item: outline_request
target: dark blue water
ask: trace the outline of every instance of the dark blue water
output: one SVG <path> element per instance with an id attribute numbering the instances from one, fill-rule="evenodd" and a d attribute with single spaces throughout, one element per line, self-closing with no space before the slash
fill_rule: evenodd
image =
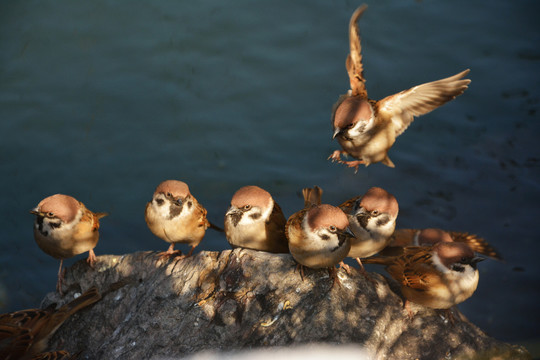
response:
<path id="1" fill-rule="evenodd" d="M 317 184 L 325 189 L 324 200 L 335 205 L 376 185 L 394 193 L 401 205 L 398 227 L 435 227 L 472 232 L 484 237 L 506 257 L 506 263 L 489 260 L 480 264 L 481 280 L 476 294 L 460 306 L 465 315 L 495 338 L 516 342 L 540 339 L 539 315 L 540 281 L 539 240 L 540 160 L 538 111 L 540 96 L 540 27 L 536 25 L 540 6 L 534 1 L 463 1 L 441 2 L 392 0 L 372 3 L 360 23 L 369 97 L 377 99 L 421 83 L 442 78 L 470 68 L 471 87 L 459 99 L 415 121 L 390 150 L 395 170 L 377 163 L 356 173 L 325 159 L 339 145 L 331 139 L 330 112 L 335 99 L 349 88 L 344 64 L 348 49 L 347 27 L 350 15 L 359 4 L 351 1 L 265 2 L 208 0 L 193 2 L 91 1 L 1 2 L 0 8 L 0 312 L 38 305 L 45 293 L 54 290 L 58 262 L 41 252 L 32 238 L 32 216 L 27 212 L 43 198 L 57 192 L 73 195 L 95 211 L 107 211 L 112 215 L 102 220 L 101 237 L 95 254 L 120 254 L 143 250 L 165 250 L 168 246 L 148 231 L 142 212 L 156 185 L 164 179 L 185 180 L 199 201 L 205 205 L 213 222 L 221 223 L 232 194 L 243 185 L 256 184 L 270 191 L 288 216 L 302 206 L 299 189 Z M 229 247 L 223 235 L 209 232 L 197 250 L 221 250 Z M 86 257 L 81 255 L 66 264 Z"/>

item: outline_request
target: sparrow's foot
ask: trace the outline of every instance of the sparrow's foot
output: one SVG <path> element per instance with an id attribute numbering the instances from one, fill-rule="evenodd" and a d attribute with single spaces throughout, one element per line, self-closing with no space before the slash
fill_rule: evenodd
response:
<path id="1" fill-rule="evenodd" d="M 340 284 L 340 282 L 337 275 L 337 271 L 335 267 L 333 266 L 331 267 L 329 267 L 328 270 L 329 275 L 332 280 L 330 290 L 332 290 L 336 282 L 339 284 Z"/>
<path id="2" fill-rule="evenodd" d="M 407 300 L 405 300 L 404 305 L 404 309 L 407 311 L 409 319 L 412 321 L 414 317 L 414 314 L 411 308 L 410 309 L 409 301 Z"/>
<path id="3" fill-rule="evenodd" d="M 174 243 L 172 243 L 169 247 L 167 251 L 159 253 L 158 254 L 158 262 L 161 261 L 168 259 L 171 257 L 182 256 L 182 252 L 179 250 L 174 250 Z M 193 248 L 192 249 L 189 254 L 190 255 L 192 254 Z"/>
<path id="4" fill-rule="evenodd" d="M 176 257 L 181 256 L 181 257 L 185 257 L 187 256 L 183 256 L 181 250 L 175 250 L 171 251 L 167 251 L 158 253 L 158 261 L 161 261 L 166 260 L 172 257 Z"/>
<path id="5" fill-rule="evenodd" d="M 304 281 L 304 266 L 299 263 L 297 263 L 296 267 L 296 271 L 298 271 L 299 269 L 301 277 L 302 281 Z"/>
<path id="6" fill-rule="evenodd" d="M 365 278 L 367 280 L 375 286 L 377 285 L 377 283 L 373 278 L 365 269 L 362 263 L 360 258 L 356 258 L 357 263 L 358 261 L 359 267 L 359 271 Z"/>
<path id="7" fill-rule="evenodd" d="M 343 261 L 339 263 L 340 268 L 344 269 L 346 273 L 350 276 L 351 276 L 351 270 L 350 266 L 346 264 Z"/>
<path id="8" fill-rule="evenodd" d="M 443 320 L 451 321 L 449 322 L 454 326 L 456 322 L 456 317 L 454 314 L 454 307 L 451 307 L 451 308 L 439 310 L 441 311 L 440 315 Z"/>
<path id="9" fill-rule="evenodd" d="M 343 163 L 342 159 L 341 158 L 341 154 L 344 154 L 344 151 L 339 150 L 335 150 L 327 159 L 327 160 L 331 160 L 333 162 Z"/>
<path id="10" fill-rule="evenodd" d="M 351 168 L 354 168 L 355 170 L 355 175 L 358 171 L 358 167 L 361 165 L 363 165 L 366 163 L 362 160 L 356 160 L 354 161 L 343 161 L 339 162 L 342 163 L 346 165 Z"/>
<path id="11" fill-rule="evenodd" d="M 94 268 L 95 264 L 97 260 L 97 258 L 92 248 L 90 251 L 89 249 L 89 255 L 86 261 L 88 261 L 87 262 L 91 268 Z"/>

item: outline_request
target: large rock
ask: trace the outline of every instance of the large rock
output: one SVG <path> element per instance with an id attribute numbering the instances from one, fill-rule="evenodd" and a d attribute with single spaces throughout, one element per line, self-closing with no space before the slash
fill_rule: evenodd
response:
<path id="1" fill-rule="evenodd" d="M 146 359 L 183 356 L 204 350 L 223 351 L 315 343 L 338 344 L 358 344 L 375 359 L 432 359 L 481 357 L 490 358 L 496 355 L 511 359 L 529 359 L 529 354 L 522 348 L 503 343 L 487 336 L 457 312 L 453 324 L 443 313 L 418 306 L 411 307 L 416 314 L 412 321 L 405 311 L 395 283 L 378 274 L 371 274 L 372 282 L 353 269 L 350 276 L 340 269 L 334 286 L 326 270 L 306 270 L 303 281 L 291 256 L 237 249 L 218 252 L 201 252 L 191 257 L 159 261 L 156 252 L 141 252 L 119 256 L 108 255 L 99 257 L 95 269 L 90 269 L 84 260 L 77 263 L 66 272 L 64 298 L 53 292 L 46 296 L 43 307 L 54 303 L 62 304 L 73 298 L 74 294 L 96 285 L 103 294 L 102 301 L 76 314 L 63 325 L 51 341 L 51 349 L 63 348 L 73 352 L 82 351 L 80 359 Z"/>

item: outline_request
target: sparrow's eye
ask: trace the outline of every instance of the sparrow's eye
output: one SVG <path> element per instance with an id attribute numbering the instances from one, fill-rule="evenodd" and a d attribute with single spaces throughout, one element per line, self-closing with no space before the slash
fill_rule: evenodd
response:
<path id="1" fill-rule="evenodd" d="M 166 195 L 168 197 L 172 197 L 172 195 L 169 191 Z"/>
<path id="2" fill-rule="evenodd" d="M 246 211 L 250 210 L 252 206 L 248 204 L 247 204 L 242 208 Z"/>
<path id="3" fill-rule="evenodd" d="M 467 258 L 466 257 L 462 257 L 461 259 L 461 263 L 467 263 Z"/>
<path id="4" fill-rule="evenodd" d="M 54 213 L 53 212 L 49 212 L 45 215 L 47 215 L 47 217 L 54 217 Z"/>
<path id="5" fill-rule="evenodd" d="M 328 227 L 328 230 L 333 233 L 335 233 L 337 230 L 336 226 L 331 225 L 331 226 Z"/>
<path id="6" fill-rule="evenodd" d="M 378 216 L 379 215 L 379 211 L 377 210 L 373 210 L 371 213 L 372 216 Z"/>

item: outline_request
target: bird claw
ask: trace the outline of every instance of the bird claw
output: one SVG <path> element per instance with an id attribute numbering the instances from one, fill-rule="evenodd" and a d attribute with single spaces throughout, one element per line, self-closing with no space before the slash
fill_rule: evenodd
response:
<path id="1" fill-rule="evenodd" d="M 158 262 L 161 261 L 168 259 L 172 257 L 178 257 L 183 258 L 187 256 L 182 255 L 182 254 L 181 250 L 175 250 L 173 251 L 167 251 L 159 253 L 158 254 Z"/>
<path id="2" fill-rule="evenodd" d="M 339 150 L 335 150 L 327 159 L 327 160 L 331 160 L 334 164 L 334 162 L 340 163 L 343 163 L 343 160 L 341 160 L 341 155 L 343 152 Z"/>
<path id="3" fill-rule="evenodd" d="M 351 270 L 350 266 L 344 263 L 345 262 L 340 262 L 339 267 L 340 265 L 340 268 L 344 269 L 347 274 L 347 275 L 351 276 Z"/>

